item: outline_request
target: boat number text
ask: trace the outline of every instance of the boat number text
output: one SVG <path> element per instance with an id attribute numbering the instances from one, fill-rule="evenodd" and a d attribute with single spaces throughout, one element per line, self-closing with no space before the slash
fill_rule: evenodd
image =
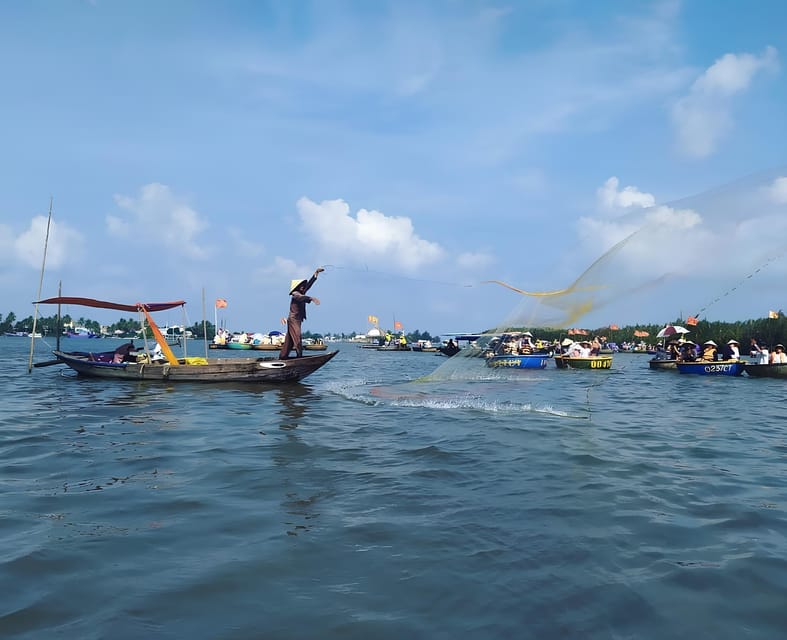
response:
<path id="1" fill-rule="evenodd" d="M 708 365 L 704 367 L 705 372 L 710 373 L 717 373 L 730 372 L 734 366 L 730 364 L 714 364 L 712 365 Z"/>

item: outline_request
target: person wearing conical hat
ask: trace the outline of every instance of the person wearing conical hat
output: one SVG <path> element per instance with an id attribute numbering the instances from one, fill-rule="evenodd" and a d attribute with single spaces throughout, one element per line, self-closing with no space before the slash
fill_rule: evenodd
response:
<path id="1" fill-rule="evenodd" d="M 712 340 L 708 340 L 703 343 L 702 359 L 706 361 L 711 361 L 715 360 L 717 351 L 717 347 L 716 343 Z"/>
<path id="2" fill-rule="evenodd" d="M 305 295 L 319 276 L 317 275 L 325 270 L 321 267 L 316 269 L 312 277 L 308 280 L 292 280 L 290 284 L 290 293 L 291 297 L 289 314 L 287 318 L 287 330 L 285 339 L 279 354 L 280 359 L 287 359 L 291 350 L 295 349 L 297 358 L 302 356 L 303 348 L 301 341 L 301 322 L 306 319 L 306 304 L 313 302 L 316 306 L 320 304 L 319 299 L 313 296 Z"/>
<path id="3" fill-rule="evenodd" d="M 787 354 L 785 354 L 785 350 L 784 345 L 780 344 L 776 344 L 774 348 L 769 357 L 770 364 L 783 364 L 787 363 Z"/>

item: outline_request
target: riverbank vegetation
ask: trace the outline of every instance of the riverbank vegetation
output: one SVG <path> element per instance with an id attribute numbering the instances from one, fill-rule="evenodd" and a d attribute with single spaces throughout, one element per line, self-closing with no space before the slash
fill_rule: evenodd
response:
<path id="1" fill-rule="evenodd" d="M 718 345 L 735 338 L 744 348 L 752 338 L 763 344 L 770 345 L 787 342 L 787 317 L 780 311 L 775 313 L 775 317 L 753 319 L 731 322 L 701 320 L 694 326 L 688 326 L 684 320 L 676 319 L 669 324 L 684 326 L 691 331 L 686 337 L 698 343 L 713 339 Z M 580 330 L 587 333 L 578 333 L 574 330 L 533 327 L 519 327 L 520 331 L 530 330 L 536 338 L 549 341 L 560 340 L 568 336 L 578 339 L 597 336 L 606 338 L 608 342 L 622 343 L 627 342 L 655 344 L 661 340 L 656 337 L 664 324 L 641 324 L 614 328 L 607 327 Z M 94 333 L 110 337 L 133 337 L 138 334 L 139 322 L 136 318 L 121 319 L 110 325 L 101 325 L 94 320 L 82 317 L 76 319 L 66 314 L 60 318 L 55 315 L 38 317 L 35 330 L 44 335 L 55 336 L 67 327 L 83 327 Z M 0 333 L 24 333 L 32 331 L 33 316 L 18 319 L 14 312 L 10 312 L 5 316 L 0 315 Z M 208 339 L 212 339 L 216 330 L 212 323 L 195 322 L 192 326 L 183 328 L 197 338 L 203 338 L 205 328 Z M 416 330 L 405 334 L 409 343 L 424 340 L 439 341 L 439 336 L 433 336 L 427 331 Z M 356 332 L 334 334 L 339 340 L 356 337 Z M 326 335 L 317 332 L 304 332 L 304 338 L 322 338 Z"/>

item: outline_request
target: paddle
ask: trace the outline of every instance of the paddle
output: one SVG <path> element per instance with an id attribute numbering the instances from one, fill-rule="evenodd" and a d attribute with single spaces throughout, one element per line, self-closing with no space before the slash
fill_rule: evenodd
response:
<path id="1" fill-rule="evenodd" d="M 37 368 L 50 366 L 60 364 L 65 364 L 60 360 L 56 359 L 54 360 L 46 361 L 34 363 L 33 366 Z"/>

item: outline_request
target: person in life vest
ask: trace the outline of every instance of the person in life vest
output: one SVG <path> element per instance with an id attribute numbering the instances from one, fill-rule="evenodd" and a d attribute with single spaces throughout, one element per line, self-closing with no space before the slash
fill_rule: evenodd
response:
<path id="1" fill-rule="evenodd" d="M 306 318 L 306 304 L 313 303 L 319 306 L 320 302 L 317 297 L 305 295 L 315 282 L 319 273 L 323 272 L 324 268 L 317 268 L 310 280 L 292 280 L 290 286 L 290 293 L 291 297 L 289 314 L 287 318 L 287 331 L 285 339 L 279 354 L 280 359 L 287 359 L 291 351 L 295 349 L 297 357 L 302 357 L 303 347 L 301 341 L 301 324 Z"/>

